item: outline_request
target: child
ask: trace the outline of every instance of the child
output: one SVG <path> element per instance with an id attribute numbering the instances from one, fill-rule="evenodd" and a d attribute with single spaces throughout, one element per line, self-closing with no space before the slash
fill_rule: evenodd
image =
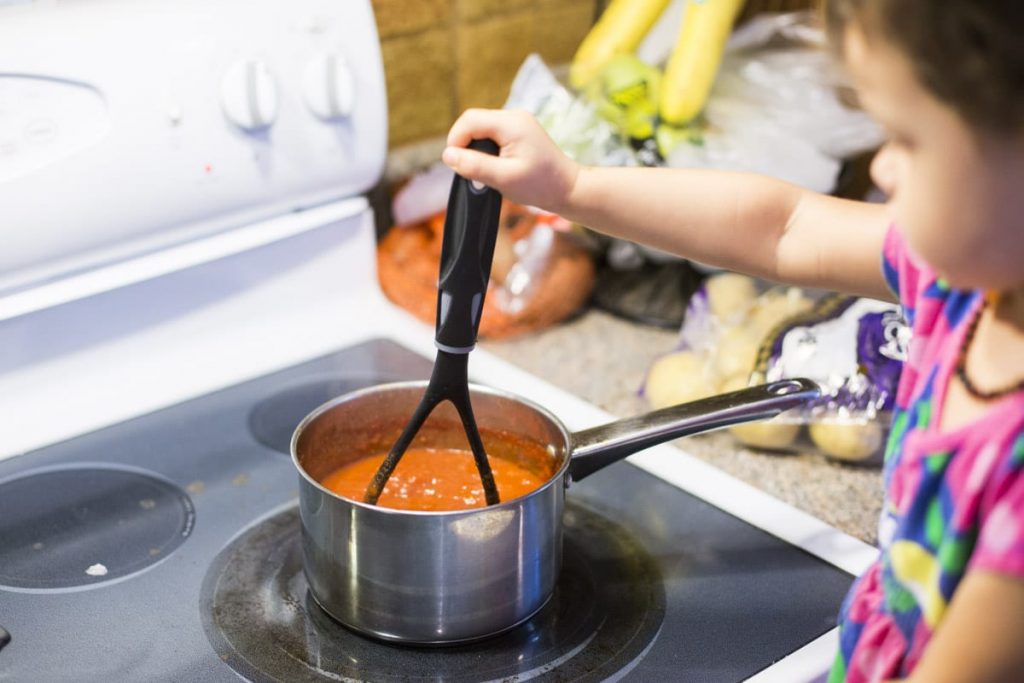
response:
<path id="1" fill-rule="evenodd" d="M 530 116 L 522 112 L 469 110 L 454 124 L 442 159 L 458 173 L 494 186 L 512 200 L 545 208 L 601 231 L 723 267 L 796 284 L 837 289 L 878 298 L 898 297 L 915 334 L 900 383 L 885 467 L 886 503 L 880 526 L 881 557 L 852 587 L 840 612 L 840 649 L 829 680 L 858 682 L 905 678 L 932 683 L 1024 681 L 1024 269 L 1024 19 L 1024 3 L 1001 0 L 832 0 L 825 12 L 829 31 L 865 106 L 887 130 L 889 140 L 872 164 L 872 176 L 890 198 L 885 206 L 824 197 L 769 178 L 735 173 L 649 168 L 583 168 L 563 155 Z M 471 138 L 494 138 L 502 148 L 498 158 L 463 149 Z"/>

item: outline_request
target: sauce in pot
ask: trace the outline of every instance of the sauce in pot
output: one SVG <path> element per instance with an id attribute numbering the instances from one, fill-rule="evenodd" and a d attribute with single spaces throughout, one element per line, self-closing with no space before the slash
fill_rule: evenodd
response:
<path id="1" fill-rule="evenodd" d="M 451 511 L 485 507 L 486 503 L 482 483 L 471 451 L 451 448 L 410 448 L 404 455 L 386 485 L 378 501 L 378 506 L 398 509 L 428 511 Z M 524 460 L 529 466 L 503 458 L 490 456 L 489 460 L 501 502 L 514 499 L 534 490 L 546 482 L 553 472 L 546 452 L 541 449 Z M 387 454 L 381 453 L 348 464 L 328 474 L 321 482 L 324 487 L 339 495 L 352 500 L 362 501 L 368 484 Z"/>

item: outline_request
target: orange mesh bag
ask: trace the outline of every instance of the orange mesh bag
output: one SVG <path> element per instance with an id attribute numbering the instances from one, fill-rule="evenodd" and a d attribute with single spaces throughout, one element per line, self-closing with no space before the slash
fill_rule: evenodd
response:
<path id="1" fill-rule="evenodd" d="M 557 216 L 539 215 L 522 206 L 506 201 L 503 207 L 490 283 L 484 305 L 479 332 L 481 338 L 502 338 L 546 328 L 573 314 L 588 300 L 595 281 L 595 269 L 591 254 L 578 238 L 564 229 L 569 224 Z M 392 227 L 378 245 L 377 258 L 378 277 L 382 290 L 389 299 L 428 324 L 435 322 L 438 271 L 445 213 L 440 213 L 425 221 L 409 225 Z"/>

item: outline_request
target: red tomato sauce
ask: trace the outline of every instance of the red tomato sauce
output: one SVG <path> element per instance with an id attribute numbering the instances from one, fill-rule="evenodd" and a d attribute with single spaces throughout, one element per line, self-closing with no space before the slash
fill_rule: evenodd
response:
<path id="1" fill-rule="evenodd" d="M 410 448 L 403 456 L 386 485 L 378 501 L 379 506 L 397 509 L 427 511 L 452 511 L 486 507 L 486 502 L 482 483 L 471 451 L 459 449 Z M 530 454 L 529 459 L 518 458 L 529 466 L 498 457 L 488 457 L 501 502 L 511 500 L 534 490 L 548 480 L 553 472 L 548 455 L 541 449 L 538 454 Z M 321 482 L 324 487 L 341 496 L 353 500 L 362 501 L 368 484 L 387 454 L 379 453 L 350 463 L 329 473 Z"/>

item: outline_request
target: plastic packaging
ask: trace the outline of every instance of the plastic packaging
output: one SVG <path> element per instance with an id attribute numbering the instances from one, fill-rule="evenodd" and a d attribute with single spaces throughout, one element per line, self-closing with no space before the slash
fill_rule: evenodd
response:
<path id="1" fill-rule="evenodd" d="M 490 279 L 479 330 L 480 338 L 500 338 L 545 328 L 574 313 L 587 299 L 594 285 L 595 271 L 592 256 L 584 238 L 563 218 L 506 201 L 502 210 Z M 378 246 L 377 265 L 381 289 L 394 302 L 428 323 L 434 323 L 437 281 L 444 216 L 443 210 L 424 220 L 391 228 Z"/>
<path id="2" fill-rule="evenodd" d="M 825 49 L 826 39 L 816 11 L 802 11 L 793 13 L 760 15 L 737 29 L 731 37 L 724 67 L 716 84 L 715 116 L 710 118 L 718 123 L 728 120 L 730 112 L 745 104 L 748 109 L 747 122 L 771 125 L 805 139 L 824 154 L 837 159 L 848 158 L 876 147 L 885 140 L 884 132 L 864 111 L 850 107 L 844 95 L 852 95 L 852 87 L 833 56 Z"/>
<path id="3" fill-rule="evenodd" d="M 910 333 L 897 305 L 870 299 L 835 295 L 814 296 L 796 287 L 768 287 L 746 276 L 726 272 L 709 278 L 690 302 L 675 351 L 657 360 L 649 370 L 642 393 L 654 408 L 789 377 L 807 377 L 822 385 L 821 399 L 798 410 L 790 411 L 772 421 L 739 426 L 729 430 L 743 444 L 769 450 L 786 450 L 812 447 L 832 458 L 860 462 L 879 461 Z"/>
<path id="4" fill-rule="evenodd" d="M 533 114 L 560 148 L 569 156 L 582 164 L 602 166 L 636 166 L 637 162 L 634 151 L 621 137 L 615 126 L 599 114 L 594 104 L 573 95 L 560 83 L 538 55 L 532 53 L 525 60 L 512 83 L 509 96 L 504 106 L 507 109 L 523 109 Z"/>
<path id="5" fill-rule="evenodd" d="M 438 161 L 425 170 L 413 176 L 396 192 L 392 202 L 392 217 L 396 225 L 406 225 L 425 221 L 446 209 L 448 197 L 454 174 L 451 168 Z"/>
<path id="6" fill-rule="evenodd" d="M 831 57 L 821 46 L 824 40 L 809 11 L 777 15 L 761 15 L 734 31 L 704 113 L 704 124 L 678 131 L 662 130 L 658 142 L 668 166 L 747 171 L 771 175 L 818 192 L 829 192 L 834 188 L 842 160 L 874 148 L 884 142 L 883 132 L 864 112 L 847 107 L 839 96 L 848 86 Z"/>

